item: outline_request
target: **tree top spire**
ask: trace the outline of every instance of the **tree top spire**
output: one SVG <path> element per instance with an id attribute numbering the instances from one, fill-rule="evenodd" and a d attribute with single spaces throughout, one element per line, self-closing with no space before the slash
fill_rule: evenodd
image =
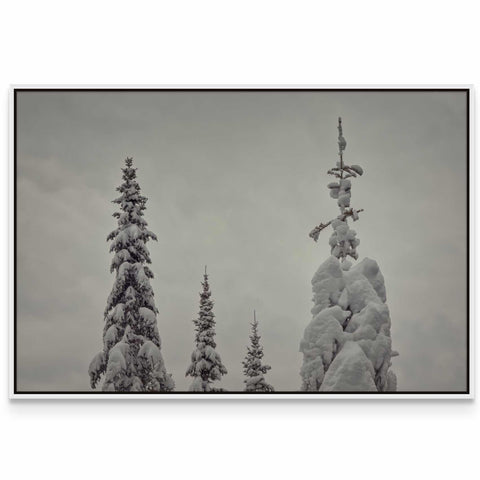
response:
<path id="1" fill-rule="evenodd" d="M 330 238 L 329 242 L 332 255 L 344 261 L 348 255 L 355 259 L 359 258 L 355 248 L 359 245 L 359 240 L 355 238 L 356 232 L 348 227 L 347 219 L 350 217 L 355 221 L 359 219 L 359 214 L 364 209 L 355 209 L 350 205 L 351 193 L 351 182 L 350 178 L 355 178 L 363 174 L 363 169 L 358 165 L 345 165 L 343 159 L 343 154 L 346 148 L 347 143 L 343 135 L 342 119 L 339 115 L 337 128 L 338 130 L 338 154 L 340 158 L 335 167 L 331 168 L 327 173 L 335 177 L 336 181 L 328 184 L 331 198 L 337 199 L 337 203 L 341 213 L 335 218 L 325 223 L 321 223 L 313 228 L 309 235 L 316 243 L 318 239 L 320 232 L 328 226 L 332 225 L 334 232 Z"/>
<path id="2" fill-rule="evenodd" d="M 338 127 L 337 125 L 338 131 L 338 137 L 339 155 L 341 159 L 341 166 L 339 167 L 343 168 L 343 152 L 345 149 L 347 144 L 345 139 L 343 136 L 342 121 L 341 117 L 338 117 Z"/>

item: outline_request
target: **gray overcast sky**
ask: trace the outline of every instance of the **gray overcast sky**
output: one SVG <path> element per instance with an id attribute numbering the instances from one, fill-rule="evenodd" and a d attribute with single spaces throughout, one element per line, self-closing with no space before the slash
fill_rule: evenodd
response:
<path id="1" fill-rule="evenodd" d="M 352 206 L 366 209 L 354 226 L 360 240 L 359 255 L 376 259 L 385 277 L 392 322 L 393 347 L 401 353 L 393 362 L 400 390 L 464 390 L 466 372 L 466 185 L 466 93 L 420 92 L 153 92 L 24 92 L 17 95 L 17 276 L 18 388 L 32 390 L 89 390 L 88 363 L 102 346 L 103 311 L 113 282 L 106 236 L 116 226 L 113 204 L 125 156 L 133 156 L 143 194 L 149 198 L 145 217 L 159 241 L 149 243 L 163 356 L 179 391 L 187 388 L 190 382 L 184 376 L 193 346 L 193 319 L 197 313 L 203 266 L 208 265 L 217 321 L 217 348 L 229 372 L 220 385 L 230 390 L 243 390 L 241 363 L 245 353 L 253 309 L 257 311 L 266 361 L 273 366 L 267 378 L 279 390 L 299 390 L 302 357 L 298 350 L 303 331 L 311 319 L 311 278 L 320 264 L 329 256 L 328 232 L 323 232 L 317 245 L 307 236 L 313 225 L 337 215 L 336 201 L 329 197 L 327 170 L 337 161 L 337 116 L 342 115 L 347 147 L 345 161 L 363 166 L 366 175 L 352 182 Z"/>

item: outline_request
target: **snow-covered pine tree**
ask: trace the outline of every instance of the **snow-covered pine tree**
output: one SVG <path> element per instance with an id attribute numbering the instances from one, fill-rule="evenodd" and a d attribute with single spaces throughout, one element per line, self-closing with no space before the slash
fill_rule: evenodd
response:
<path id="1" fill-rule="evenodd" d="M 338 129 L 339 160 L 334 168 L 327 171 L 337 179 L 328 185 L 331 197 L 336 198 L 341 214 L 325 224 L 321 223 L 310 232 L 310 237 L 317 241 L 320 232 L 330 224 L 334 230 L 330 238 L 331 256 L 319 267 L 312 280 L 314 306 L 311 311 L 313 318 L 305 330 L 300 349 L 304 356 L 301 372 L 303 391 L 375 391 L 380 392 L 396 390 L 396 376 L 390 369 L 392 357 L 399 354 L 391 349 L 390 318 L 386 298 L 384 279 L 376 262 L 367 257 L 353 267 L 347 256 L 358 259 L 357 248 L 359 244 L 355 230 L 349 229 L 348 220 L 350 216 L 355 222 L 362 209 L 356 210 L 350 206 L 351 192 L 351 178 L 363 175 L 363 169 L 357 165 L 347 166 L 342 159 L 346 144 L 343 134 L 341 118 L 339 118 Z"/>
<path id="2" fill-rule="evenodd" d="M 117 189 L 121 195 L 112 202 L 119 205 L 120 211 L 113 214 L 118 222 L 118 227 L 108 235 L 107 241 L 112 241 L 110 248 L 114 255 L 111 265 L 111 272 L 115 272 L 115 281 L 104 313 L 103 350 L 96 355 L 90 364 L 89 371 L 92 389 L 96 387 L 104 373 L 102 390 L 112 392 L 162 392 L 174 390 L 173 378 L 166 371 L 161 352 L 161 345 L 156 316 L 158 312 L 154 300 L 154 295 L 150 282 L 154 275 L 147 265 L 151 263 L 150 255 L 145 242 L 157 238 L 147 227 L 147 223 L 143 217 L 147 198 L 141 195 L 132 158 L 126 158 L 123 173 L 123 183 Z"/>
<path id="3" fill-rule="evenodd" d="M 191 355 L 191 363 L 184 375 L 194 377 L 189 390 L 196 392 L 207 392 L 222 391 L 222 389 L 213 387 L 212 383 L 220 379 L 222 375 L 227 374 L 227 370 L 222 363 L 220 355 L 216 351 L 216 344 L 214 340 L 215 332 L 215 317 L 213 311 L 213 302 L 210 297 L 211 297 L 210 287 L 208 281 L 207 270 L 205 266 L 204 280 L 202 284 L 203 289 L 200 293 L 200 308 L 197 319 L 193 320 L 195 327 L 195 348 Z"/>
<path id="4" fill-rule="evenodd" d="M 242 363 L 245 376 L 247 377 L 244 381 L 246 385 L 245 391 L 250 392 L 273 392 L 274 388 L 266 382 L 264 376 L 271 367 L 265 364 L 262 365 L 262 359 L 264 355 L 263 348 L 260 344 L 260 340 L 261 336 L 258 333 L 258 323 L 255 311 L 254 312 L 254 319 L 251 324 L 250 345 L 247 349 L 247 353 L 245 359 Z"/>

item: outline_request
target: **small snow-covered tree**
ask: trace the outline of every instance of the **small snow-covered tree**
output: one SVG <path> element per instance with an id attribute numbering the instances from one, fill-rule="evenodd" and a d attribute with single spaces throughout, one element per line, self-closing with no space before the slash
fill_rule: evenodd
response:
<path id="1" fill-rule="evenodd" d="M 331 224 L 333 232 L 330 238 L 331 256 L 319 267 L 312 280 L 314 306 L 311 311 L 313 318 L 305 330 L 300 349 L 304 356 L 301 372 L 303 391 L 375 391 L 380 392 L 396 390 L 396 376 L 390 369 L 392 357 L 399 354 L 391 349 L 390 318 L 386 298 L 384 279 L 376 262 L 367 257 L 353 267 L 347 257 L 358 259 L 357 247 L 359 243 L 356 233 L 348 224 L 348 217 L 356 221 L 363 210 L 350 207 L 351 193 L 351 179 L 363 175 L 363 169 L 357 165 L 346 165 L 343 160 L 346 143 L 343 133 L 341 118 L 339 118 L 338 131 L 339 161 L 327 172 L 337 179 L 328 185 L 331 197 L 336 199 L 341 213 L 325 224 L 321 223 L 310 232 L 310 237 L 317 241 L 321 231 Z"/>
<path id="2" fill-rule="evenodd" d="M 254 310 L 254 319 L 251 324 L 250 345 L 247 349 L 247 353 L 245 359 L 242 363 L 245 376 L 247 377 L 244 381 L 246 385 L 245 391 L 250 392 L 273 392 L 274 388 L 266 382 L 264 375 L 271 369 L 270 365 L 262 364 L 262 359 L 264 355 L 263 348 L 260 344 L 260 340 L 261 336 L 258 333 L 258 323 Z"/>
<path id="3" fill-rule="evenodd" d="M 206 267 L 202 284 L 203 289 L 200 293 L 200 308 L 197 319 L 193 320 L 195 327 L 195 348 L 191 355 L 191 363 L 184 375 L 194 377 L 189 390 L 196 392 L 206 392 L 221 391 L 222 389 L 211 386 L 214 381 L 220 380 L 222 375 L 227 374 L 227 370 L 223 364 L 220 355 L 216 352 L 215 333 L 215 317 L 213 311 L 214 304 L 212 300 Z"/>
<path id="4" fill-rule="evenodd" d="M 121 210 L 113 214 L 119 225 L 107 236 L 107 241 L 112 241 L 110 248 L 114 255 L 111 265 L 111 272 L 115 272 L 115 280 L 104 311 L 103 350 L 96 355 L 90 364 L 89 371 L 92 388 L 95 388 L 104 374 L 103 391 L 120 392 L 161 392 L 174 390 L 174 381 L 166 371 L 160 348 L 161 344 L 156 317 L 158 312 L 154 300 L 154 295 L 150 282 L 154 275 L 147 265 L 151 263 L 150 254 L 145 244 L 151 239 L 156 240 L 156 236 L 147 228 L 147 223 L 143 217 L 147 198 L 141 195 L 132 158 L 127 158 L 123 170 L 123 184 L 117 188 L 121 195 L 113 201 Z"/>

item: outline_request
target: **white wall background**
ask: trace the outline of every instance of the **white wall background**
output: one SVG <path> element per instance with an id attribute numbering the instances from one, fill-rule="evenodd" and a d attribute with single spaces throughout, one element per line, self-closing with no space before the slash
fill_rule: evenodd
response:
<path id="1" fill-rule="evenodd" d="M 290 83 L 331 84 L 354 83 L 479 83 L 478 54 L 478 17 L 473 10 L 474 2 L 459 1 L 454 4 L 405 0 L 397 5 L 378 1 L 330 3 L 266 1 L 141 2 L 95 2 L 87 0 L 77 4 L 46 0 L 42 2 L 23 1 L 3 6 L 0 41 L 3 64 L 1 79 L 1 134 L 3 150 L 3 271 L 7 272 L 7 90 L 9 83 L 172 83 Z M 479 410 L 475 402 L 375 402 L 371 401 L 239 402 L 83 402 L 77 401 L 11 402 L 7 400 L 7 277 L 4 273 L 2 339 L 4 365 L 0 396 L 1 468 L 7 478 L 66 478 L 128 477 L 181 478 L 197 475 L 201 478 L 303 478 L 423 478 L 471 478 L 478 469 Z M 201 448 L 201 439 L 208 439 L 208 448 Z"/>

